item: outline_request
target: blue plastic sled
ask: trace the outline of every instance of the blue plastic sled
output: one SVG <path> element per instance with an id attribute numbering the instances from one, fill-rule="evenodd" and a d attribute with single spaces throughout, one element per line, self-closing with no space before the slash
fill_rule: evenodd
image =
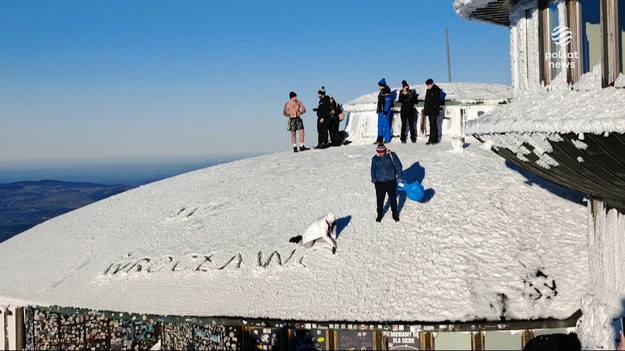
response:
<path id="1" fill-rule="evenodd" d="M 413 183 L 408 184 L 403 181 L 399 181 L 397 187 L 397 191 L 405 191 L 409 199 L 415 201 L 419 201 L 423 198 L 424 194 L 424 190 L 423 185 L 416 181 Z"/>

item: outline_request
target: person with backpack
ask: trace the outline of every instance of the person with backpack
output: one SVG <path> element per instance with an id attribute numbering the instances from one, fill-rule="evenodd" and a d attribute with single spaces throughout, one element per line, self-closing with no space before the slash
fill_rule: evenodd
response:
<path id="1" fill-rule="evenodd" d="M 328 147 L 328 129 L 329 121 L 331 114 L 331 104 L 330 100 L 325 91 L 325 87 L 321 86 L 323 87 L 318 91 L 319 102 L 318 107 L 314 109 L 317 114 L 318 145 L 314 148 L 319 149 L 323 149 Z"/>
<path id="2" fill-rule="evenodd" d="M 291 138 L 293 145 L 293 150 L 296 154 L 298 151 L 296 133 L 299 129 L 300 133 L 300 144 L 299 151 L 305 151 L 310 149 L 304 146 L 304 142 L 305 134 L 303 122 L 301 115 L 306 114 L 306 109 L 301 101 L 297 100 L 297 95 L 294 91 L 289 93 L 290 100 L 284 105 L 283 114 L 285 117 L 289 118 L 289 129 L 291 132 Z"/>
<path id="3" fill-rule="evenodd" d="M 384 78 L 383 78 L 377 83 L 380 91 L 378 97 L 377 107 L 376 111 L 378 115 L 378 136 L 376 142 L 373 144 L 377 144 L 382 142 L 387 143 L 391 142 L 391 116 L 392 112 L 391 110 L 395 97 L 395 96 L 391 91 Z"/>
<path id="4" fill-rule="evenodd" d="M 415 120 L 416 110 L 415 106 L 418 101 L 418 95 L 415 90 L 411 90 L 406 80 L 403 80 L 398 100 L 401 104 L 401 135 L 400 139 L 402 143 L 406 143 L 407 134 L 409 129 L 411 142 L 416 144 L 417 133 L 416 135 Z"/>
<path id="5" fill-rule="evenodd" d="M 386 194 L 388 194 L 391 205 L 392 217 L 397 223 L 399 220 L 399 215 L 397 201 L 397 182 L 402 180 L 403 176 L 403 167 L 401 162 L 395 153 L 387 149 L 384 143 L 379 143 L 376 148 L 376 155 L 372 157 L 371 168 L 371 181 L 375 184 L 377 207 L 377 213 L 376 222 L 381 222 L 384 215 L 383 209 Z"/>
<path id="6" fill-rule="evenodd" d="M 440 112 L 440 95 L 441 91 L 439 87 L 434 83 L 432 79 L 427 79 L 425 83 L 427 87 L 426 97 L 424 103 L 424 115 L 428 117 L 430 128 L 430 132 L 428 141 L 425 145 L 435 144 L 439 143 L 438 117 Z"/>

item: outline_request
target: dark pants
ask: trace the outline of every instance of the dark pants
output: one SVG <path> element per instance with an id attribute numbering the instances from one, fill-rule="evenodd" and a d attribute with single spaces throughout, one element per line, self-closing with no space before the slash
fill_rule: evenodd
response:
<path id="1" fill-rule="evenodd" d="M 391 204 L 391 210 L 394 215 L 398 215 L 397 198 L 397 181 L 395 180 L 388 181 L 376 182 L 375 183 L 377 206 L 377 214 L 383 214 L 385 195 L 388 194 Z"/>
<path id="2" fill-rule="evenodd" d="M 338 146 L 341 145 L 341 141 L 340 137 L 339 128 L 340 121 L 339 121 L 338 117 L 331 117 L 329 121 L 329 127 L 328 125 L 329 131 L 331 144 L 334 146 Z"/>
<path id="3" fill-rule="evenodd" d="M 438 143 L 439 141 L 438 120 L 438 114 L 434 114 L 436 115 L 428 115 L 429 122 L 430 126 L 430 132 L 428 142 L 433 143 Z"/>
<path id="4" fill-rule="evenodd" d="M 401 112 L 401 120 L 402 124 L 401 131 L 401 141 L 406 141 L 407 134 L 409 129 L 411 141 L 416 141 L 417 134 L 415 128 L 415 112 Z"/>
<path id="5" fill-rule="evenodd" d="M 326 147 L 328 144 L 328 132 L 329 118 L 325 118 L 323 119 L 323 123 L 320 122 L 320 118 L 317 119 L 318 142 L 318 146 L 322 147 Z"/>

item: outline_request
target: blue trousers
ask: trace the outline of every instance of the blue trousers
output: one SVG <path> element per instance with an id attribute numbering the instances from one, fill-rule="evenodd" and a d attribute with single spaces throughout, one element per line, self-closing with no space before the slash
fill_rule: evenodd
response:
<path id="1" fill-rule="evenodd" d="M 389 115 L 385 115 L 384 112 L 379 112 L 378 115 L 378 138 L 383 137 L 384 142 L 387 143 L 391 141 L 391 131 L 390 120 Z"/>

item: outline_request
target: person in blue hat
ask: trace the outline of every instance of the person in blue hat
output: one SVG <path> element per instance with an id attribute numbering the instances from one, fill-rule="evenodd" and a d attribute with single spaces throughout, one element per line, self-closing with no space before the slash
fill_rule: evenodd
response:
<path id="1" fill-rule="evenodd" d="M 376 222 L 381 222 L 384 215 L 383 209 L 386 194 L 388 194 L 391 205 L 392 216 L 395 221 L 399 221 L 399 217 L 397 201 L 397 180 L 401 181 L 403 177 L 403 167 L 401 162 L 397 155 L 386 148 L 385 143 L 379 143 L 376 149 L 376 156 L 373 156 L 371 164 L 371 179 L 375 186 L 377 205 L 377 213 Z"/>
<path id="2" fill-rule="evenodd" d="M 377 83 L 380 90 L 378 97 L 377 108 L 376 112 L 378 113 L 378 136 L 375 144 L 382 142 L 387 143 L 391 142 L 391 116 L 392 112 L 391 109 L 396 96 L 391 91 L 384 78 L 383 78 Z"/>

